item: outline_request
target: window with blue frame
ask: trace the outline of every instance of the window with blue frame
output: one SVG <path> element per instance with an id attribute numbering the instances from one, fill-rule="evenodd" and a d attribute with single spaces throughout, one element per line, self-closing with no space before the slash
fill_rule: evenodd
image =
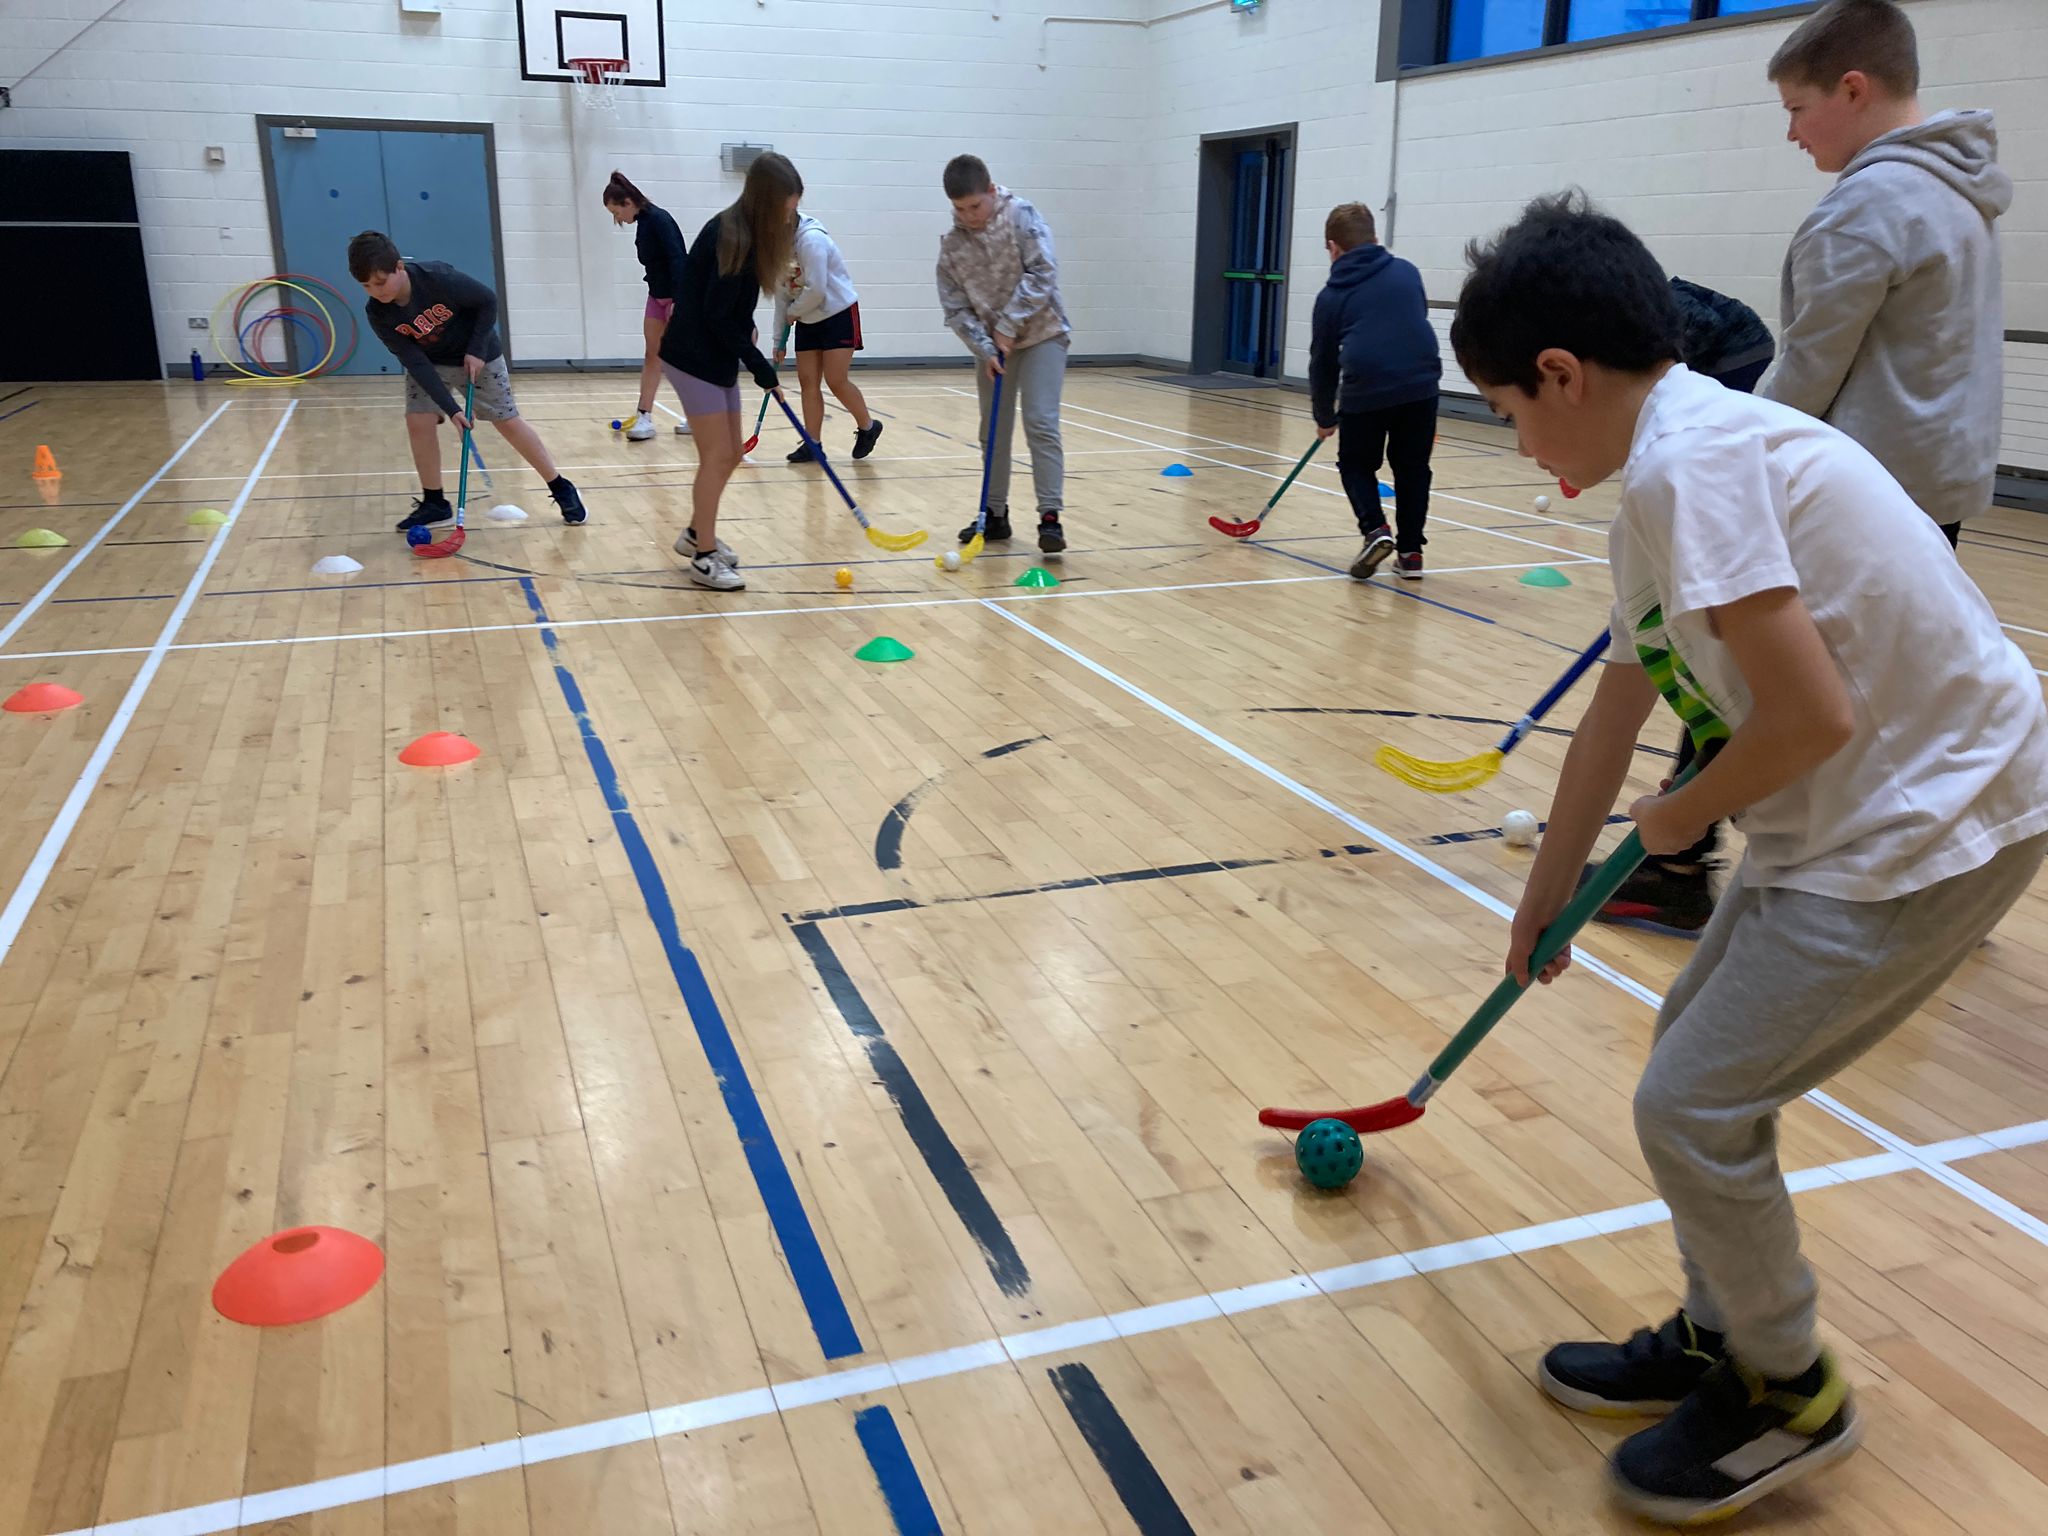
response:
<path id="1" fill-rule="evenodd" d="M 1450 0 L 1445 61 L 1467 60 L 1537 48 L 1543 44 L 1547 0 Z"/>
<path id="2" fill-rule="evenodd" d="M 1579 41 L 1680 24 L 1693 19 L 1692 0 L 1572 0 L 1569 10 L 1565 41 Z"/>
<path id="3" fill-rule="evenodd" d="M 1726 17 L 1785 10 L 1798 0 L 1402 0 L 1406 28 L 1424 28 L 1413 53 L 1403 46 L 1402 64 L 1465 62 L 1563 44 L 1603 40 Z"/>

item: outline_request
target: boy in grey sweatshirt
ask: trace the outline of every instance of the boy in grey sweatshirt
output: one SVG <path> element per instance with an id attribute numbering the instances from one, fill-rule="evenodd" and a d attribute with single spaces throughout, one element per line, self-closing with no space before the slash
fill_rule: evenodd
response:
<path id="1" fill-rule="evenodd" d="M 1067 547 L 1062 526 L 1063 456 L 1058 409 L 1071 330 L 1060 297 L 1052 234 L 1031 203 L 994 184 L 983 160 L 962 154 L 946 166 L 942 184 L 954 210 L 954 224 L 941 239 L 936 281 L 946 324 L 978 358 L 977 376 L 981 428 L 986 448 L 994 376 L 1004 376 L 1001 422 L 997 423 L 988 482 L 985 537 L 993 541 L 1011 537 L 1008 506 L 1011 449 L 1016 413 L 1021 406 L 1039 512 L 1038 547 L 1045 554 L 1058 554 Z M 960 531 L 960 542 L 968 544 L 978 529 L 972 522 Z"/>
<path id="2" fill-rule="evenodd" d="M 1834 0 L 1793 33 L 1768 66 L 1790 118 L 1788 138 L 1839 179 L 1798 230 L 1784 263 L 1780 358 L 1757 392 L 1835 425 L 1870 451 L 1956 544 L 1961 522 L 1991 505 L 2000 442 L 2003 375 L 2003 308 L 1996 220 L 2011 204 L 2014 184 L 1996 162 L 1997 135 L 1990 111 L 1952 111 L 1924 117 L 1918 101 L 1919 66 L 1913 26 L 1893 0 Z"/>

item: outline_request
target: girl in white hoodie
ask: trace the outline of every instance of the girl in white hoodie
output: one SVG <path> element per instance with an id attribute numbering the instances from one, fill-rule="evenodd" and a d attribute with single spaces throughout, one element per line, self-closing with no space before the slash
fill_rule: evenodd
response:
<path id="1" fill-rule="evenodd" d="M 823 386 L 827 386 L 854 418 L 856 429 L 852 457 L 859 460 L 869 456 L 884 425 L 871 417 L 861 392 L 850 380 L 851 356 L 863 347 L 857 296 L 839 248 L 818 220 L 807 215 L 799 217 L 792 268 L 775 291 L 775 330 L 786 341 L 785 327 L 793 321 L 803 421 L 813 441 L 821 441 L 824 415 Z M 786 457 L 793 464 L 812 462 L 809 447 L 801 445 Z M 787 351 L 779 344 L 773 358 L 779 366 Z"/>

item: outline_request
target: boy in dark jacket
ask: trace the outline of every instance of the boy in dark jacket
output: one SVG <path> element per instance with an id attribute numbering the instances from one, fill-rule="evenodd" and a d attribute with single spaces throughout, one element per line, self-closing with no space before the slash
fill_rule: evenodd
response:
<path id="1" fill-rule="evenodd" d="M 543 480 L 566 523 L 582 525 L 587 513 L 576 487 L 561 473 L 534 428 L 519 415 L 497 326 L 498 295 L 486 285 L 440 261 L 406 261 L 387 234 L 366 230 L 352 239 L 347 251 L 351 273 L 370 297 L 364 309 L 371 328 L 407 372 L 405 401 L 408 436 L 423 490 L 419 502 L 396 526 L 403 532 L 453 518 L 443 487 L 438 426 L 446 418 L 465 431 L 473 427 L 456 397 L 474 380 L 476 417 L 489 421 Z"/>
<path id="2" fill-rule="evenodd" d="M 1391 465 L 1395 490 L 1399 576 L 1420 580 L 1441 370 L 1440 352 L 1418 269 L 1379 246 L 1373 214 L 1361 203 L 1336 206 L 1325 220 L 1326 247 L 1334 265 L 1314 308 L 1309 370 L 1312 409 L 1320 439 L 1338 435 L 1339 473 L 1365 543 L 1349 575 L 1368 580 L 1397 548 L 1383 512 L 1377 481 L 1383 460 Z"/>

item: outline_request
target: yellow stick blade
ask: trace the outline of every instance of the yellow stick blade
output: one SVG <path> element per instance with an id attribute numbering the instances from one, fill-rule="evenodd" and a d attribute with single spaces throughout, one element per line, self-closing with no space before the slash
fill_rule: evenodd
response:
<path id="1" fill-rule="evenodd" d="M 977 532 L 968 542 L 961 547 L 959 553 L 962 566 L 970 563 L 983 551 L 985 544 L 983 536 Z"/>
<path id="2" fill-rule="evenodd" d="M 1374 761 L 1381 769 L 1413 787 L 1433 793 L 1454 793 L 1482 786 L 1498 773 L 1504 756 L 1497 748 L 1462 760 L 1446 762 L 1421 759 L 1388 745 L 1383 745 L 1375 751 Z"/>
<path id="3" fill-rule="evenodd" d="M 895 552 L 900 552 L 915 548 L 924 543 L 928 537 L 927 530 L 918 530 L 912 533 L 902 534 L 889 533 L 877 528 L 867 529 L 867 538 L 876 547 Z"/>

